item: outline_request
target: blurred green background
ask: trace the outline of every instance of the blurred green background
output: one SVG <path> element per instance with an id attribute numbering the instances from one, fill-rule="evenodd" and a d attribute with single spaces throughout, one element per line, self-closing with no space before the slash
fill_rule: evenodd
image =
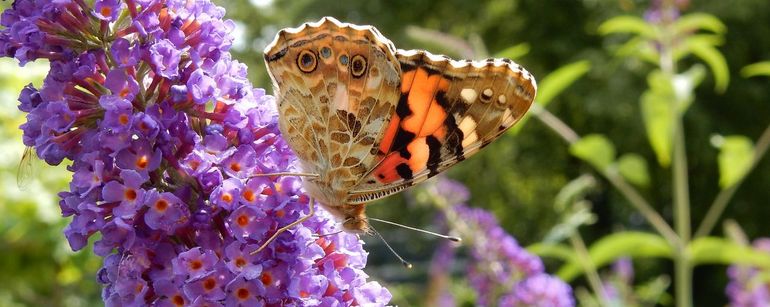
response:
<path id="1" fill-rule="evenodd" d="M 250 77 L 256 87 L 270 87 L 262 59 L 262 50 L 279 29 L 330 15 L 346 22 L 374 25 L 400 49 L 425 49 L 459 58 L 471 53 L 479 58 L 503 54 L 512 57 L 539 78 L 566 64 L 587 60 L 591 70 L 549 104 L 547 109 L 581 135 L 600 133 L 612 140 L 619 153 L 638 152 L 650 166 L 650 184 L 640 192 L 666 219 L 672 219 L 671 169 L 657 166 L 655 154 L 648 144 L 638 100 L 647 87 L 646 77 L 652 67 L 642 61 L 615 56 L 613 52 L 627 37 L 621 35 L 604 37 L 596 33 L 600 23 L 623 14 L 642 16 L 650 1 L 619 0 L 545 1 L 534 0 L 440 1 L 318 1 L 222 0 L 214 2 L 227 8 L 227 16 L 238 23 L 234 56 L 248 65 Z M 44 63 L 18 68 L 14 61 L 3 59 L 0 64 L 0 124 L 0 306 L 29 305 L 90 305 L 100 301 L 95 275 L 101 261 L 88 249 L 72 254 L 60 230 L 69 222 L 59 216 L 56 193 L 65 188 L 69 177 L 63 167 L 51 167 L 37 162 L 35 179 L 20 191 L 16 182 L 18 163 L 24 149 L 17 126 L 25 121 L 16 108 L 16 95 L 29 82 L 39 85 L 47 67 Z M 740 77 L 739 70 L 746 65 L 770 59 L 770 0 L 719 1 L 681 1 L 686 12 L 705 12 L 718 17 L 727 27 L 724 45 L 719 49 L 728 62 L 731 82 L 725 93 L 715 93 L 713 76 L 707 73 L 704 85 L 697 88 L 696 99 L 684 118 L 693 220 L 697 225 L 719 190 L 718 150 L 710 142 L 714 134 L 725 135 L 739 134 L 755 140 L 770 121 L 770 79 Z M 539 242 L 560 219 L 553 209 L 554 197 L 566 183 L 584 173 L 592 173 L 592 168 L 569 154 L 567 144 L 539 121 L 529 120 L 516 135 L 507 134 L 470 160 L 449 171 L 449 176 L 465 183 L 473 193 L 470 204 L 492 210 L 506 229 L 524 245 Z M 394 304 L 419 307 L 425 287 L 429 262 L 437 241 L 395 229 L 381 229 L 396 249 L 417 266 L 412 270 L 404 270 L 375 238 L 364 238 L 371 258 L 366 271 L 394 292 Z M 737 191 L 723 217 L 736 220 L 751 239 L 769 235 L 770 163 L 764 158 Z M 588 197 L 598 218 L 595 224 L 580 228 L 587 243 L 616 230 L 650 230 L 649 226 L 607 182 L 600 181 Z M 435 217 L 435 209 L 413 205 L 414 191 L 386 199 L 369 208 L 371 216 L 429 229 Z M 723 291 L 727 281 L 724 266 L 699 266 L 694 271 L 695 306 L 722 306 L 728 303 Z M 671 263 L 659 260 L 635 261 L 639 281 L 663 274 L 671 274 Z M 451 36 L 456 48 L 434 43 L 431 30 Z M 581 287 L 585 281 L 578 279 L 572 287 Z M 457 294 L 462 296 L 464 290 L 457 286 Z M 457 276 L 458 286 L 462 284 L 462 276 Z M 684 60 L 688 66 L 697 60 Z M 720 227 L 712 234 L 721 235 Z"/>

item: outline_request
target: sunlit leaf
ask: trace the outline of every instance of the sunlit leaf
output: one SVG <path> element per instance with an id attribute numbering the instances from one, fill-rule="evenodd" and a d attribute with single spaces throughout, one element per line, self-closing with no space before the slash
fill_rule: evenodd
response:
<path id="1" fill-rule="evenodd" d="M 560 223 L 553 227 L 543 239 L 543 243 L 555 242 L 559 242 L 571 236 L 576 232 L 578 228 L 584 225 L 590 225 L 595 223 L 597 219 L 596 215 L 591 210 L 591 208 L 587 201 L 583 200 L 574 204 L 575 209 L 568 213 Z"/>
<path id="2" fill-rule="evenodd" d="M 598 32 L 603 35 L 614 33 L 630 33 L 639 35 L 648 38 L 652 38 L 658 35 L 654 27 L 641 18 L 636 16 L 627 16 L 620 16 L 614 17 L 602 23 L 598 28 Z"/>
<path id="3" fill-rule="evenodd" d="M 737 183 L 744 178 L 750 169 L 754 156 L 754 146 L 751 140 L 744 136 L 737 135 L 735 136 L 729 136 L 725 137 L 718 143 L 720 151 L 718 157 L 718 165 L 720 173 L 719 183 L 721 188 L 725 189 Z"/>
<path id="4" fill-rule="evenodd" d="M 544 243 L 536 243 L 525 248 L 530 252 L 540 257 L 544 257 L 557 259 L 561 260 L 565 262 L 572 262 L 578 260 L 573 250 L 570 246 L 562 244 Z"/>
<path id="5" fill-rule="evenodd" d="M 701 30 L 705 30 L 721 34 L 726 32 L 727 28 L 718 18 L 710 14 L 702 13 L 693 13 L 684 15 L 677 19 L 673 26 L 676 32 L 680 34 L 684 34 Z"/>
<path id="6" fill-rule="evenodd" d="M 569 207 L 573 203 L 578 200 L 583 198 L 588 192 L 596 186 L 596 180 L 591 175 L 583 175 L 572 180 L 563 187 L 556 196 L 554 200 L 554 205 L 557 210 L 562 211 Z"/>
<path id="7" fill-rule="evenodd" d="M 587 162 L 603 172 L 609 165 L 613 163 L 615 158 L 616 153 L 615 148 L 611 141 L 604 136 L 599 134 L 592 134 L 584 137 L 570 146 L 569 150 L 571 154 Z"/>
<path id="8" fill-rule="evenodd" d="M 591 63 L 588 61 L 579 61 L 565 65 L 550 73 L 543 78 L 538 83 L 538 91 L 536 99 L 538 103 L 544 106 L 548 105 L 553 99 L 576 81 L 585 75 L 591 69 Z"/>
<path id="9" fill-rule="evenodd" d="M 624 257 L 640 258 L 647 257 L 662 257 L 669 258 L 672 254 L 672 250 L 669 244 L 661 237 L 655 234 L 640 232 L 618 232 L 604 237 L 597 241 L 589 247 L 589 256 L 595 266 L 599 268 L 614 261 L 619 258 Z M 569 282 L 583 273 L 582 267 L 578 262 L 577 256 L 560 268 L 556 275 Z"/>
<path id="10" fill-rule="evenodd" d="M 616 55 L 624 57 L 633 56 L 652 64 L 657 64 L 659 61 L 659 55 L 658 50 L 654 48 L 654 46 L 648 39 L 641 37 L 633 37 L 627 41 L 616 50 Z"/>
<path id="11" fill-rule="evenodd" d="M 644 187 L 649 186 L 650 180 L 647 163 L 643 157 L 637 154 L 630 153 L 622 156 L 618 159 L 617 167 L 619 172 L 625 179 L 634 184 Z"/>
<path id="12" fill-rule="evenodd" d="M 711 237 L 703 237 L 695 240 L 689 244 L 687 250 L 694 265 L 703 264 L 722 264 L 726 265 L 739 264 L 755 266 L 770 269 L 770 255 L 763 251 L 756 250 L 750 247 L 739 244 L 723 238 Z"/>
<path id="13" fill-rule="evenodd" d="M 685 44 L 690 51 L 696 56 L 705 62 L 711 70 L 715 81 L 715 90 L 720 93 L 723 93 L 726 89 L 729 83 L 729 71 L 726 59 L 724 57 L 714 46 L 713 42 L 705 38 L 697 36 L 686 38 Z"/>
<path id="14" fill-rule="evenodd" d="M 525 55 L 529 52 L 531 48 L 530 44 L 526 43 L 522 43 L 509 47 L 493 55 L 498 58 L 506 58 L 515 60 Z"/>
<path id="15" fill-rule="evenodd" d="M 590 62 L 586 61 L 578 61 L 561 67 L 547 75 L 538 81 L 538 90 L 535 102 L 545 106 L 572 84 L 583 76 L 590 70 L 591 66 Z M 529 117 L 529 111 L 515 126 L 510 129 L 510 133 L 515 134 L 522 129 Z"/>
<path id="16" fill-rule="evenodd" d="M 745 66 L 741 71 L 741 75 L 745 78 L 753 77 L 758 76 L 770 76 L 770 61 L 764 61 Z"/>

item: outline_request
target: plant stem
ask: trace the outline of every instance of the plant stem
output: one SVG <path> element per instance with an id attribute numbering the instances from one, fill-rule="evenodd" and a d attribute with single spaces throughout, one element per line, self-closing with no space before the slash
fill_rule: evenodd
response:
<path id="1" fill-rule="evenodd" d="M 597 272 L 595 264 L 592 261 L 584 242 L 578 232 L 574 232 L 569 236 L 570 243 L 573 247 L 580 263 L 585 273 L 590 286 L 595 294 L 601 306 L 610 306 L 609 302 L 607 301 L 608 297 Z"/>
<path id="2" fill-rule="evenodd" d="M 675 287 L 676 305 L 682 307 L 692 307 L 692 268 L 687 250 L 691 236 L 690 204 L 688 170 L 688 165 L 686 153 L 685 137 L 682 120 L 685 110 L 682 106 L 683 102 L 675 97 L 670 101 L 671 115 L 671 135 L 673 144 L 672 155 L 672 181 L 674 213 L 674 225 L 679 239 L 678 244 L 674 244 Z M 672 90 L 677 88 L 674 82 L 676 71 L 676 62 L 673 54 L 675 29 L 673 27 L 674 15 L 664 14 L 662 24 L 660 43 L 661 43 L 659 65 L 662 72 L 671 83 Z M 672 11 L 677 9 L 672 1 L 664 1 L 661 10 Z"/>
<path id="3" fill-rule="evenodd" d="M 714 200 L 707 213 L 694 235 L 697 238 L 705 236 L 711 232 L 729 203 L 732 197 L 746 177 L 752 171 L 765 155 L 770 147 L 770 124 L 763 132 L 757 141 L 753 153 L 752 163 L 744 176 L 731 186 L 720 191 Z"/>
<path id="4" fill-rule="evenodd" d="M 651 225 L 663 236 L 674 246 L 679 243 L 679 238 L 672 228 L 665 221 L 639 193 L 616 172 L 611 170 L 600 172 L 625 198 L 629 200 L 633 207 L 640 212 Z M 532 114 L 566 141 L 570 144 L 572 144 L 580 140 L 580 136 L 566 124 L 547 110 L 536 104 L 532 106 Z"/>

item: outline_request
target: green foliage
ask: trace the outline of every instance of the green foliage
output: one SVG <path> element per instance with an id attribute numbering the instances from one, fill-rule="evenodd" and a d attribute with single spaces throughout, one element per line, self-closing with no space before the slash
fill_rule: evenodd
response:
<path id="1" fill-rule="evenodd" d="M 766 252 L 757 250 L 745 245 L 734 242 L 723 238 L 713 237 L 704 237 L 692 241 L 688 247 L 686 252 L 692 257 L 694 264 L 722 264 L 724 265 L 737 264 L 749 265 L 766 269 L 770 269 L 770 255 Z"/>
<path id="2" fill-rule="evenodd" d="M 730 187 L 739 182 L 743 179 L 751 168 L 754 157 L 754 147 L 752 141 L 745 136 L 735 135 L 736 136 L 718 137 L 715 145 L 719 148 L 718 162 L 720 175 L 719 182 L 720 187 L 724 189 Z"/>
<path id="3" fill-rule="evenodd" d="M 628 231 L 629 232 L 616 232 L 605 236 L 593 243 L 589 248 L 589 254 L 591 260 L 595 266 L 600 267 L 610 263 L 621 257 L 644 258 L 652 257 L 663 258 L 671 257 L 673 252 L 670 245 L 660 236 L 649 233 Z M 570 258 L 571 261 L 564 264 L 556 274 L 565 280 L 570 281 L 582 274 L 582 267 L 576 260 L 576 258 Z"/>
<path id="4" fill-rule="evenodd" d="M 617 164 L 618 170 L 623 177 L 630 182 L 642 187 L 647 187 L 650 183 L 650 177 L 646 160 L 640 154 L 628 153 L 630 154 L 625 154 L 618 159 Z"/>
<path id="5" fill-rule="evenodd" d="M 741 75 L 746 78 L 758 76 L 770 76 L 770 61 L 763 61 L 765 62 L 760 62 L 745 66 L 741 71 Z"/>
<path id="6" fill-rule="evenodd" d="M 601 171 L 605 170 L 614 162 L 616 154 L 614 146 L 610 140 L 603 135 L 597 134 L 592 134 L 584 137 L 570 146 L 569 150 L 571 154 L 587 162 L 596 168 Z"/>

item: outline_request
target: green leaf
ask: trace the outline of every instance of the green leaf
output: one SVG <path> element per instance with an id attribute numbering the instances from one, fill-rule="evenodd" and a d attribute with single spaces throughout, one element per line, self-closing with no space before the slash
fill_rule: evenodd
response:
<path id="1" fill-rule="evenodd" d="M 591 210 L 590 203 L 584 200 L 575 203 L 575 209 L 568 213 L 563 219 L 564 220 L 551 229 L 542 240 L 544 243 L 557 242 L 564 240 L 577 232 L 578 228 L 584 225 L 590 225 L 595 223 L 597 219 L 596 215 Z"/>
<path id="2" fill-rule="evenodd" d="M 590 61 L 578 61 L 561 67 L 547 75 L 538 83 L 538 90 L 536 99 L 536 103 L 540 104 L 544 107 L 568 87 L 584 75 L 590 70 L 591 66 Z M 513 135 L 519 132 L 529 118 L 528 114 L 533 112 L 528 112 L 516 125 L 509 130 Z"/>
<path id="3" fill-rule="evenodd" d="M 726 89 L 729 83 L 729 69 L 725 58 L 714 46 L 713 42 L 708 38 L 697 36 L 691 36 L 685 40 L 685 44 L 688 50 L 705 62 L 710 68 L 714 77 L 715 83 L 715 90 L 720 93 L 723 93 Z"/>
<path id="4" fill-rule="evenodd" d="M 720 150 L 718 157 L 718 165 L 720 173 L 720 177 L 719 184 L 722 189 L 728 188 L 741 181 L 746 175 L 751 168 L 754 157 L 754 146 L 751 140 L 744 136 L 736 135 L 725 137 L 717 144 Z"/>
<path id="5" fill-rule="evenodd" d="M 655 49 L 653 44 L 650 44 L 649 40 L 642 37 L 633 37 L 620 46 L 615 52 L 617 56 L 625 57 L 634 56 L 642 60 L 655 65 L 659 64 L 659 54 L 657 49 Z"/>
<path id="6" fill-rule="evenodd" d="M 570 146 L 569 150 L 571 154 L 587 162 L 601 171 L 603 171 L 613 163 L 615 158 L 616 153 L 615 148 L 611 141 L 604 136 L 599 134 L 592 134 L 584 137 Z"/>
<path id="7" fill-rule="evenodd" d="M 572 180 L 563 187 L 556 196 L 554 202 L 555 207 L 558 211 L 562 211 L 566 209 L 571 205 L 580 199 L 584 198 L 588 192 L 596 187 L 596 181 L 593 176 L 585 174 Z"/>
<path id="8" fill-rule="evenodd" d="M 613 33 L 629 33 L 636 34 L 643 37 L 649 38 L 653 38 L 658 34 L 654 27 L 641 18 L 634 16 L 627 15 L 625 16 L 618 16 L 610 19 L 604 22 L 598 27 L 598 31 L 601 35 L 605 35 Z"/>
<path id="9" fill-rule="evenodd" d="M 671 125 L 673 113 L 672 106 L 675 98 L 670 80 L 664 76 L 660 71 L 653 71 L 648 76 L 648 81 L 650 88 L 643 93 L 641 97 L 641 111 L 647 134 L 648 139 L 656 155 L 658 162 L 661 166 L 666 167 L 670 164 L 672 143 L 672 129 Z"/>
<path id="10" fill-rule="evenodd" d="M 593 263 L 598 268 L 610 263 L 619 258 L 629 256 L 633 258 L 648 257 L 664 257 L 669 258 L 672 254 L 672 250 L 669 244 L 661 237 L 655 234 L 640 232 L 619 232 L 604 237 L 592 244 L 589 250 L 589 256 Z M 576 257 L 561 267 L 557 274 L 559 277 L 568 282 L 579 276 L 583 273 L 582 266 L 577 262 L 579 261 Z"/>
<path id="11" fill-rule="evenodd" d="M 770 76 L 770 61 L 764 61 L 745 66 L 741 71 L 741 75 L 745 78 L 753 77 L 758 76 Z"/>
<path id="12" fill-rule="evenodd" d="M 647 163 L 643 157 L 637 154 L 629 153 L 631 154 L 626 154 L 620 157 L 617 164 L 619 173 L 630 182 L 639 186 L 645 187 L 649 186 L 650 180 Z"/>
<path id="13" fill-rule="evenodd" d="M 687 251 L 691 256 L 693 265 L 704 264 L 722 264 L 727 265 L 736 264 L 749 265 L 759 267 L 766 269 L 770 269 L 770 255 L 764 252 L 722 238 L 714 237 L 704 237 L 695 240 L 688 245 Z"/>
<path id="14" fill-rule="evenodd" d="M 713 15 L 704 13 L 692 13 L 680 17 L 674 24 L 673 26 L 676 32 L 680 34 L 685 34 L 698 31 L 699 30 L 705 30 L 720 34 L 725 33 L 727 29 L 725 25 L 718 18 Z"/>
<path id="15" fill-rule="evenodd" d="M 522 43 L 509 47 L 495 54 L 495 57 L 500 58 L 506 58 L 514 60 L 522 57 L 528 53 L 531 48 L 530 44 L 526 43 Z"/>
<path id="16" fill-rule="evenodd" d="M 536 243 L 525 248 L 530 252 L 542 258 L 545 257 L 557 259 L 561 260 L 565 262 L 570 262 L 577 261 L 577 257 L 573 249 L 569 246 L 564 244 L 544 243 Z"/>
<path id="17" fill-rule="evenodd" d="M 537 102 L 546 107 L 553 99 L 568 87 L 583 76 L 590 70 L 591 66 L 589 61 L 584 60 L 565 65 L 545 76 L 539 83 L 537 97 Z"/>

